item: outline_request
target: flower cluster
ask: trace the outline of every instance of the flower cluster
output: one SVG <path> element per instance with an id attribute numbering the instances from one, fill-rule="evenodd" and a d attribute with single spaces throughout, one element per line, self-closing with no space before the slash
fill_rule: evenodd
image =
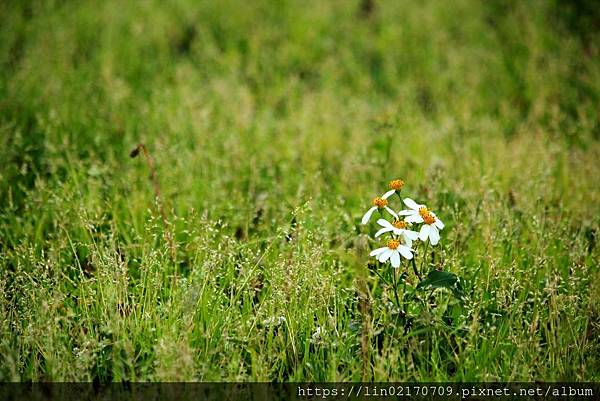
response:
<path id="1" fill-rule="evenodd" d="M 389 235 L 385 246 L 373 250 L 370 254 L 383 264 L 389 260 L 393 268 L 399 268 L 402 258 L 409 260 L 413 259 L 413 241 L 419 240 L 424 243 L 428 242 L 435 246 L 440 241 L 440 232 L 445 226 L 442 222 L 426 205 L 417 203 L 410 198 L 402 198 L 401 193 L 404 184 L 403 180 L 394 180 L 389 183 L 390 190 L 373 200 L 373 206 L 365 214 L 362 219 L 362 224 L 367 224 L 376 210 L 382 217 L 376 221 L 381 228 L 375 234 L 376 238 L 385 234 Z M 396 193 L 407 208 L 397 212 L 388 206 L 390 197 Z M 385 220 L 383 210 L 393 217 L 392 222 Z M 411 230 L 414 226 L 421 224 L 419 231 Z"/>

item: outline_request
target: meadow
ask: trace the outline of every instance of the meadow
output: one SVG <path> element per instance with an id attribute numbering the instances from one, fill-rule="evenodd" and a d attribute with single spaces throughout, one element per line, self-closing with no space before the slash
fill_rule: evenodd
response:
<path id="1" fill-rule="evenodd" d="M 598 12 L 589 2 L 537 1 L 269 1 L 170 2 L 8 1 L 0 5 L 0 381 L 469 381 L 600 380 L 600 253 L 598 244 L 600 207 L 600 73 Z M 362 216 L 392 179 L 405 180 L 405 195 L 431 205 L 446 225 L 429 269 L 442 269 L 462 277 L 463 298 L 443 288 L 426 292 L 428 307 L 403 311 L 402 320 L 390 305 L 391 295 L 369 268 L 373 226 L 360 225 Z"/>

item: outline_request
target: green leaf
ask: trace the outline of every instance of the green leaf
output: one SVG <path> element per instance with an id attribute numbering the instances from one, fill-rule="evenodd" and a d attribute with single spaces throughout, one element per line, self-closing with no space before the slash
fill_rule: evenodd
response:
<path id="1" fill-rule="evenodd" d="M 459 277 L 454 274 L 449 272 L 443 271 L 434 270 L 429 273 L 426 278 L 419 283 L 416 288 L 418 290 L 424 290 L 430 288 L 447 288 L 451 289 L 455 296 L 462 299 L 463 293 L 461 282 Z"/>

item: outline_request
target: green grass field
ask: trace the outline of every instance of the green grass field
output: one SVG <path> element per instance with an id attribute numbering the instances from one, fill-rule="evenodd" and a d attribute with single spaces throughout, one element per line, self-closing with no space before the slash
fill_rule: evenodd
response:
<path id="1" fill-rule="evenodd" d="M 539 1 L 316 1 L 180 2 L 6 1 L 0 7 L 0 381 L 196 381 L 391 381 L 600 380 L 600 254 L 598 241 L 600 213 L 600 71 L 598 13 L 585 2 Z M 402 322 L 390 307 L 391 294 L 367 268 L 374 227 L 359 224 L 371 201 L 396 177 L 406 181 L 405 195 L 429 204 L 447 224 L 429 269 L 441 268 L 462 277 L 466 297 L 461 301 L 442 288 L 423 295 L 428 307 L 408 309 Z M 143 142 L 155 165 L 159 199 L 144 154 L 131 158 L 128 154 Z"/>

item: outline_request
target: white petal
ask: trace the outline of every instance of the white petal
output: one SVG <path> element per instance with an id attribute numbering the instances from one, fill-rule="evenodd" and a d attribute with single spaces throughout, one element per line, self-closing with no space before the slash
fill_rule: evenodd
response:
<path id="1" fill-rule="evenodd" d="M 413 258 L 412 250 L 406 246 L 400 245 L 398 249 L 398 250 L 403 257 L 409 260 Z"/>
<path id="2" fill-rule="evenodd" d="M 365 214 L 362 219 L 362 225 L 367 224 L 371 217 L 373 213 L 377 208 L 375 205 L 374 207 L 370 208 Z"/>
<path id="3" fill-rule="evenodd" d="M 400 228 L 393 227 L 393 230 L 392 230 L 394 234 L 398 235 L 402 235 L 404 230 L 402 229 L 398 229 Z"/>
<path id="4" fill-rule="evenodd" d="M 393 251 L 390 249 L 388 248 L 380 254 L 377 259 L 381 262 L 384 263 L 391 255 Z"/>
<path id="5" fill-rule="evenodd" d="M 421 223 L 423 222 L 423 218 L 418 214 L 414 214 L 409 216 L 404 220 L 408 223 Z"/>
<path id="6" fill-rule="evenodd" d="M 376 249 L 371 252 L 370 255 L 371 256 L 376 256 L 380 254 L 384 251 L 388 249 L 388 247 L 383 247 Z"/>
<path id="7" fill-rule="evenodd" d="M 378 219 L 376 223 L 383 227 L 390 228 L 394 226 L 388 221 L 384 219 Z"/>
<path id="8" fill-rule="evenodd" d="M 389 191 L 385 193 L 382 197 L 382 199 L 386 199 L 393 195 L 396 191 L 392 189 L 392 190 Z"/>
<path id="9" fill-rule="evenodd" d="M 422 241 L 424 241 L 428 238 L 430 231 L 430 225 L 424 224 L 421 228 L 419 235 L 419 239 Z"/>
<path id="10" fill-rule="evenodd" d="M 395 219 L 399 219 L 399 217 L 392 209 L 387 206 L 385 206 L 385 208 L 391 215 L 395 217 Z"/>
<path id="11" fill-rule="evenodd" d="M 404 243 L 407 247 L 412 248 L 412 240 L 409 238 L 405 237 L 405 239 Z"/>
<path id="12" fill-rule="evenodd" d="M 410 198 L 404 198 L 403 202 L 404 202 L 406 206 L 413 210 L 418 211 L 420 207 L 424 206 L 422 205 L 420 205 Z"/>
<path id="13" fill-rule="evenodd" d="M 415 231 L 409 230 L 403 230 L 403 234 L 408 238 L 412 240 L 416 240 L 417 239 L 419 234 Z"/>
<path id="14" fill-rule="evenodd" d="M 430 240 L 432 245 L 436 245 L 439 242 L 440 238 L 439 232 L 437 228 L 433 225 L 432 224 L 429 236 Z"/>
<path id="15" fill-rule="evenodd" d="M 391 255 L 391 263 L 394 268 L 398 268 L 400 265 L 400 256 L 398 250 L 393 250 L 392 254 Z"/>
<path id="16" fill-rule="evenodd" d="M 381 235 L 385 233 L 393 230 L 393 227 L 385 227 L 387 228 L 383 228 L 376 232 L 375 237 L 379 237 Z"/>
<path id="17" fill-rule="evenodd" d="M 436 220 L 434 224 L 441 230 L 445 227 L 444 223 L 436 217 Z"/>
<path id="18" fill-rule="evenodd" d="M 416 213 L 418 214 L 419 213 L 413 210 L 403 210 L 398 212 L 399 215 L 404 216 L 412 215 Z"/>

